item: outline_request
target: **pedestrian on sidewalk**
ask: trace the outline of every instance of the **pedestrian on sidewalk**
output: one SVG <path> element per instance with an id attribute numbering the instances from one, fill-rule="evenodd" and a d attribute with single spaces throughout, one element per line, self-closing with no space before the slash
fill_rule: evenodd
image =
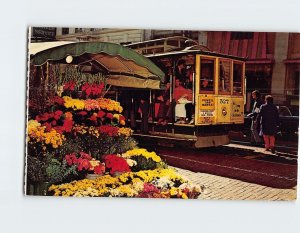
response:
<path id="1" fill-rule="evenodd" d="M 270 150 L 274 155 L 275 151 L 275 134 L 277 133 L 279 125 L 279 115 L 277 107 L 273 104 L 273 98 L 270 94 L 265 97 L 265 104 L 264 104 L 260 107 L 260 111 L 257 118 L 257 121 L 261 123 L 261 133 L 262 133 L 265 144 L 265 148 L 266 150 Z"/>
<path id="2" fill-rule="evenodd" d="M 257 90 L 256 90 L 252 92 L 252 97 L 254 101 L 253 105 L 252 112 L 247 115 L 248 118 L 249 116 L 252 120 L 251 127 L 251 144 L 257 146 L 261 145 L 261 139 L 259 135 L 260 129 L 260 125 L 258 120 L 257 122 L 257 117 L 260 110 L 260 107 L 262 104 L 261 96 L 259 91 Z"/>

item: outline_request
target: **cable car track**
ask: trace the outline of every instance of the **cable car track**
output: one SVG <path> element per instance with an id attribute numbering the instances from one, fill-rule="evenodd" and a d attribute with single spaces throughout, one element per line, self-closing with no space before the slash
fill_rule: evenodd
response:
<path id="1" fill-rule="evenodd" d="M 206 173 L 229 178 L 241 180 L 246 182 L 259 184 L 276 188 L 291 188 L 296 186 L 297 182 L 297 159 L 290 160 L 274 155 L 265 154 L 261 153 L 257 153 L 247 149 L 233 148 L 223 146 L 216 148 L 208 148 L 200 149 L 182 148 L 178 147 L 174 148 L 167 148 L 159 147 L 155 148 L 156 151 L 169 165 L 197 172 Z M 233 150 L 236 153 L 232 153 Z"/>

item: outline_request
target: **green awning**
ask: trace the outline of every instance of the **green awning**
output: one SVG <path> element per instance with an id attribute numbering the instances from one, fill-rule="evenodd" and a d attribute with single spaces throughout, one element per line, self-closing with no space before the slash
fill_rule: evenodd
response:
<path id="1" fill-rule="evenodd" d="M 34 54 L 29 51 L 31 54 L 31 65 L 40 66 L 49 61 L 60 62 L 65 63 L 65 58 L 72 55 L 73 59 L 72 64 L 78 65 L 79 64 L 92 64 L 95 66 L 99 66 L 104 72 L 107 77 L 115 80 L 113 82 L 115 85 L 131 87 L 131 81 L 134 82 L 134 87 L 139 86 L 142 88 L 152 88 L 157 89 L 160 87 L 160 83 L 163 82 L 165 74 L 149 59 L 131 49 L 122 46 L 118 44 L 103 42 L 79 42 L 75 43 L 65 44 L 55 47 L 47 48 L 44 50 L 40 49 L 42 45 L 39 45 L 39 51 Z M 122 76 L 126 77 L 126 81 L 122 80 Z M 117 80 L 121 80 L 118 83 Z"/>

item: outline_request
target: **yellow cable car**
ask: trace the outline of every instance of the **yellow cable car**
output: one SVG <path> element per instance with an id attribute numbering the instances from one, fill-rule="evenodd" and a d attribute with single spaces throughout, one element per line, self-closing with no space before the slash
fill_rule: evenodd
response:
<path id="1" fill-rule="evenodd" d="M 212 52 L 207 47 L 193 44 L 193 46 L 188 48 L 182 48 L 182 38 L 168 38 L 165 40 L 154 40 L 160 49 L 157 54 L 154 46 L 152 46 L 150 51 L 148 44 L 154 42 L 148 41 L 126 46 L 142 53 L 158 66 L 165 74 L 165 86 L 167 86 L 163 91 L 151 90 L 149 95 L 150 101 L 150 114 L 148 118 L 149 130 L 146 135 L 143 132 L 135 134 L 141 137 L 158 139 L 160 143 L 166 140 L 173 141 L 175 144 L 181 141 L 190 141 L 196 148 L 224 145 L 229 143 L 228 132 L 233 129 L 237 129 L 243 125 L 244 121 L 245 87 L 245 59 L 243 58 Z M 162 49 L 162 46 L 157 43 L 161 42 L 164 46 L 163 48 L 169 49 L 168 43 L 173 44 L 172 51 Z M 168 119 L 161 119 L 160 113 L 162 104 L 166 108 L 162 117 Z M 137 124 L 141 124 L 137 128 L 142 127 L 144 120 L 137 120 Z M 180 40 L 178 44 L 180 48 L 174 48 L 176 39 Z M 165 99 L 169 100 L 169 104 L 164 103 Z M 143 49 L 143 46 L 149 50 Z"/>

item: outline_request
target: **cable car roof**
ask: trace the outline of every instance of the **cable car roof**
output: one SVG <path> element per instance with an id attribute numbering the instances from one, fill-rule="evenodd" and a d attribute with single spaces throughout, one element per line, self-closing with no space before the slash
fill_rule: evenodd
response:
<path id="1" fill-rule="evenodd" d="M 215 56 L 219 57 L 232 59 L 236 60 L 245 61 L 248 59 L 244 57 L 239 57 L 231 55 L 224 54 L 216 52 L 213 52 L 205 50 L 183 49 L 185 50 L 178 51 L 174 51 L 163 53 L 151 54 L 145 55 L 145 56 L 150 58 L 155 57 L 172 56 L 190 54 L 199 54 L 211 56 Z"/>

